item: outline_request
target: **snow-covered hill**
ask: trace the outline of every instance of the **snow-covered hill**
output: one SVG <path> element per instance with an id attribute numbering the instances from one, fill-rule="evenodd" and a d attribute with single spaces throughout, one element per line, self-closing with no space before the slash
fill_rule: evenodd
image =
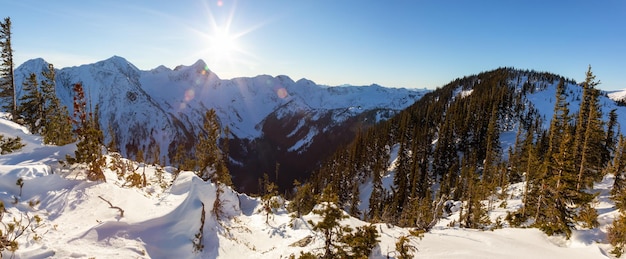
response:
<path id="1" fill-rule="evenodd" d="M 20 249 L 14 254 L 17 258 L 285 258 L 292 254 L 299 255 L 300 251 L 321 252 L 324 243 L 322 234 L 313 231 L 307 220 L 319 221 L 319 216 L 310 214 L 295 220 L 282 208 L 275 211 L 266 224 L 259 200 L 227 189 L 222 195 L 227 219 L 217 220 L 210 211 L 214 203 L 216 187 L 211 183 L 203 182 L 191 172 L 183 172 L 172 181 L 173 168 L 161 168 L 149 165 L 133 164 L 137 171 L 145 170 L 150 185 L 141 188 L 127 187 L 114 171 L 105 170 L 107 182 L 87 182 L 80 170 L 73 171 L 60 167 L 58 160 L 75 149 L 74 144 L 61 147 L 42 145 L 40 137 L 31 135 L 23 127 L 0 118 L 0 135 L 22 138 L 26 146 L 18 152 L 0 156 L 0 198 L 7 208 L 2 221 L 7 223 L 13 219 L 24 219 L 38 214 L 42 221 L 18 239 Z M 453 213 L 442 220 L 421 239 L 411 238 L 410 244 L 416 247 L 415 258 L 607 258 L 608 245 L 605 236 L 606 226 L 611 223 L 616 213 L 607 195 L 613 179 L 609 175 L 593 190 L 599 193 L 597 206 L 599 210 L 601 227 L 586 231 L 575 231 L 571 239 L 567 241 L 560 237 L 547 237 L 537 229 L 515 229 L 506 227 L 489 232 L 448 227 L 452 221 L 458 222 L 458 202 L 452 208 Z M 381 224 L 374 224 L 380 233 L 380 242 L 369 258 L 396 258 L 395 243 L 399 237 L 409 233 L 408 229 Z M 506 207 L 495 209 L 490 215 L 494 220 L 519 206 L 522 184 L 510 186 Z M 193 241 L 200 228 L 204 234 L 202 238 L 204 249 L 200 252 L 194 252 Z M 340 223 L 354 227 L 368 224 L 354 218 L 347 218 Z M 311 241 L 300 247 L 292 244 L 304 239 Z M 20 177 L 25 181 L 22 190 L 15 183 Z M 203 204 L 206 218 L 203 228 L 201 222 Z M 6 250 L 2 257 L 11 257 Z"/>
<path id="2" fill-rule="evenodd" d="M 427 90 L 387 88 L 376 85 L 331 87 L 318 85 L 306 79 L 295 81 L 286 76 L 273 77 L 265 75 L 249 78 L 221 79 L 200 60 L 191 66 L 180 66 L 172 70 L 163 66 L 147 71 L 140 70 L 123 58 L 115 56 L 100 62 L 57 70 L 57 93 L 66 106 L 72 107 L 72 84 L 81 81 L 93 109 L 98 105 L 101 125 L 105 135 L 105 143 L 114 137 L 121 153 L 132 158 L 139 149 L 147 154 L 158 145 L 162 157 L 169 161 L 180 144 L 189 148 L 193 146 L 201 129 L 204 114 L 207 109 L 215 109 L 223 127 L 228 126 L 231 132 L 231 170 L 239 187 L 250 186 L 256 187 L 256 181 L 263 172 L 273 171 L 276 163 L 282 164 L 281 175 L 285 175 L 283 186 L 290 186 L 293 179 L 303 177 L 302 173 L 312 170 L 312 166 L 333 152 L 337 146 L 348 143 L 359 128 L 387 118 L 417 101 Z M 31 73 L 39 75 L 42 70 L 47 69 L 47 64 L 42 58 L 25 62 L 15 70 L 17 86 Z M 243 168 L 236 165 L 255 165 Z"/>

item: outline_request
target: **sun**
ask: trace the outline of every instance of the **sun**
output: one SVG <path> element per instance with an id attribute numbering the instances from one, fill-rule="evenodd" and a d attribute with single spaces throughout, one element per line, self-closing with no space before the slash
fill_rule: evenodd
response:
<path id="1" fill-rule="evenodd" d="M 251 32 L 261 27 L 265 23 L 256 21 L 251 27 L 239 28 L 243 20 L 235 20 L 236 6 L 236 2 L 232 3 L 226 3 L 218 0 L 216 7 L 205 3 L 206 11 L 204 16 L 205 20 L 198 22 L 202 26 L 192 29 L 201 39 L 199 54 L 203 57 L 210 67 L 216 70 L 231 70 L 243 67 L 251 67 L 256 59 L 256 55 L 252 54 L 248 49 L 249 45 L 245 45 L 245 36 Z"/>
<path id="2" fill-rule="evenodd" d="M 263 21 L 255 20 L 251 22 L 245 19 L 235 19 L 238 17 L 246 17 L 242 14 L 236 16 L 236 1 L 218 1 L 217 2 L 211 1 L 202 2 L 205 8 L 200 14 L 200 19 L 192 21 L 191 26 L 186 27 L 192 34 L 191 38 L 194 40 L 194 49 L 188 58 L 196 59 L 199 57 L 206 62 L 208 69 L 218 74 L 228 77 L 232 77 L 236 75 L 240 75 L 241 71 L 254 70 L 258 65 L 259 56 L 255 53 L 255 47 L 248 42 L 247 36 L 251 33 L 263 27 L 268 21 Z"/>
<path id="3" fill-rule="evenodd" d="M 234 55 L 241 51 L 238 45 L 237 37 L 229 32 L 227 28 L 223 28 L 215 27 L 212 34 L 208 35 L 207 39 L 208 47 L 208 51 L 212 57 L 218 61 L 226 61 L 233 62 Z"/>

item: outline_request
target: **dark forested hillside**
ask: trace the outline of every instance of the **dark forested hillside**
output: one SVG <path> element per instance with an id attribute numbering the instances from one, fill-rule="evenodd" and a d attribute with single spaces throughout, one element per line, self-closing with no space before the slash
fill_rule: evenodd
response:
<path id="1" fill-rule="evenodd" d="M 584 191 L 597 181 L 609 167 L 617 137 L 614 110 L 606 123 L 598 99 L 602 93 L 594 88 L 596 81 L 590 69 L 587 74 L 587 80 L 581 84 L 553 74 L 502 68 L 458 79 L 430 93 L 390 120 L 359 134 L 351 144 L 340 150 L 318 170 L 309 183 L 318 192 L 325 188 L 337 193 L 340 202 L 351 214 L 375 222 L 385 222 L 428 230 L 444 209 L 444 201 L 463 201 L 459 225 L 470 228 L 484 228 L 492 224 L 485 214 L 495 206 L 490 201 L 509 184 L 526 180 L 523 204 L 519 211 L 506 217 L 512 226 L 529 222 L 550 234 L 559 233 L 568 234 L 574 224 L 595 211 L 588 206 L 594 196 Z M 529 99 L 533 94 L 555 88 L 553 118 L 547 118 Z M 366 183 L 371 186 L 371 193 L 360 194 L 360 187 Z M 577 100 L 570 105 L 581 104 L 570 114 L 568 100 Z M 393 177 L 393 183 L 383 186 L 382 177 Z M 505 133 L 512 140 L 502 143 Z"/>

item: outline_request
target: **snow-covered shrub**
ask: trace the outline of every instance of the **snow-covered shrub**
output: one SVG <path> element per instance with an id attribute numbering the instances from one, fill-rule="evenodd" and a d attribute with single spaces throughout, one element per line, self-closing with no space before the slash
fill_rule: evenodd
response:
<path id="1" fill-rule="evenodd" d="M 0 134 L 0 154 L 6 154 L 11 153 L 20 149 L 25 145 L 21 142 L 21 137 L 9 138 L 5 138 L 5 136 Z"/>

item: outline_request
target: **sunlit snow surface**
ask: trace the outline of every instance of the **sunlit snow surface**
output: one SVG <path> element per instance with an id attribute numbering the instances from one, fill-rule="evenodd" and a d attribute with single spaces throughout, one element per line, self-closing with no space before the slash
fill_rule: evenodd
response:
<path id="1" fill-rule="evenodd" d="M 227 190 L 223 195 L 228 220 L 217 221 L 210 212 L 215 199 L 215 185 L 202 181 L 190 172 L 182 172 L 176 180 L 172 179 L 173 168 L 166 168 L 163 177 L 163 185 L 159 184 L 154 166 L 145 167 L 149 186 L 142 188 L 121 187 L 125 183 L 113 172 L 106 170 L 107 183 L 86 182 L 82 173 L 61 170 L 58 161 L 64 159 L 66 154 L 72 154 L 76 147 L 72 144 L 61 147 L 42 145 L 40 136 L 30 135 L 26 128 L 0 118 L 0 134 L 10 137 L 21 137 L 26 146 L 18 152 L 0 156 L 0 198 L 8 208 L 3 221 L 25 214 L 42 216 L 43 224 L 37 231 L 42 240 L 34 241 L 27 236 L 21 238 L 16 258 L 284 258 L 292 254 L 297 255 L 302 251 L 322 252 L 323 236 L 312 231 L 307 221 L 320 219 L 315 215 L 308 215 L 294 221 L 284 209 L 276 211 L 267 224 L 258 199 Z M 558 236 L 550 238 L 537 229 L 510 229 L 505 222 L 503 230 L 483 231 L 450 227 L 450 222 L 458 222 L 458 211 L 444 218 L 422 239 L 412 239 L 412 245 L 418 247 L 415 258 L 607 258 L 611 248 L 606 239 L 607 228 L 618 214 L 608 196 L 614 177 L 608 174 L 592 191 L 599 194 L 595 206 L 599 214 L 600 228 L 588 230 L 574 230 L 570 241 Z M 380 243 L 370 258 L 393 258 L 397 237 L 409 234 L 407 229 L 377 223 L 376 228 L 381 232 Z M 554 104 L 554 84 L 545 89 L 525 96 L 547 121 L 551 118 Z M 489 214 L 493 221 L 520 207 L 523 182 L 509 186 L 505 208 L 499 207 L 501 200 L 494 201 L 495 209 Z M 204 251 L 194 254 L 192 242 L 200 227 L 200 217 L 203 202 L 207 215 L 204 231 Z M 606 96 L 601 96 L 601 103 L 605 116 L 612 109 L 617 109 L 621 126 L 626 124 L 626 107 L 617 107 Z M 398 147 L 392 146 L 389 173 L 383 176 L 383 187 L 391 188 Z M 576 112 L 581 92 L 576 86 L 568 86 L 570 112 Z M 500 137 L 504 151 L 514 143 L 515 133 L 506 130 Z M 361 208 L 366 209 L 372 183 L 366 182 L 361 188 Z M 311 96 L 308 105 L 332 106 L 332 100 Z M 313 236 L 313 242 L 304 248 L 288 246 L 307 236 Z M 281 100 L 291 98 L 289 91 L 305 91 L 306 87 L 286 90 L 275 97 Z M 23 192 L 17 204 L 13 204 L 14 197 L 19 196 L 19 187 L 15 184 L 18 178 L 24 179 Z M 367 224 L 354 217 L 342 221 L 354 227 Z M 124 217 L 115 209 L 111 209 L 99 196 L 124 209 Z M 239 93 L 251 93 L 259 89 L 252 87 Z M 190 101 L 199 93 L 186 93 Z M 167 68 L 156 68 L 163 77 Z M 29 206 L 28 201 L 40 201 L 36 206 Z M 308 83 L 300 80 L 293 87 Z M 467 96 L 472 92 L 466 89 L 462 95 Z M 254 78 L 262 84 L 263 77 Z M 608 96 L 616 99 L 617 92 Z M 3 258 L 11 257 L 9 253 L 4 253 Z M 275 80 L 288 80 L 278 76 Z"/>
<path id="2" fill-rule="evenodd" d="M 142 188 L 121 187 L 125 183 L 113 172 L 106 169 L 107 183 L 85 182 L 81 173 L 61 171 L 57 161 L 74 152 L 75 144 L 61 147 L 41 145 L 41 137 L 30 135 L 25 128 L 0 118 L 0 135 L 21 137 L 26 145 L 20 152 L 0 156 L 0 197 L 7 207 L 5 221 L 22 214 L 37 215 L 43 217 L 43 226 L 36 230 L 42 240 L 34 241 L 26 236 L 19 239 L 20 247 L 15 258 L 280 258 L 303 251 L 322 252 L 323 239 L 320 234 L 312 232 L 307 220 L 319 220 L 318 216 L 310 214 L 294 221 L 284 209 L 278 210 L 265 224 L 265 215 L 261 213 L 259 200 L 228 190 L 223 194 L 225 213 L 230 219 L 218 222 L 210 212 L 215 199 L 215 185 L 201 181 L 191 172 L 182 172 L 170 187 L 162 188 L 158 182 L 153 165 L 145 167 L 149 186 Z M 415 253 L 417 258 L 605 258 L 609 247 L 606 240 L 606 228 L 617 214 L 608 198 L 608 190 L 614 178 L 608 176 L 593 190 L 600 193 L 596 206 L 599 210 L 601 227 L 593 230 L 576 230 L 570 240 L 559 237 L 548 237 L 536 229 L 517 229 L 507 228 L 491 231 L 481 231 L 448 227 L 450 222 L 458 219 L 458 212 L 443 219 L 422 239 L 412 239 L 412 244 L 420 250 Z M 397 237 L 409 234 L 407 229 L 377 223 L 376 228 L 381 232 L 380 243 L 370 258 L 395 257 L 394 247 Z M 493 220 L 519 207 L 523 183 L 511 185 L 506 208 L 497 208 L 490 215 Z M 202 252 L 194 253 L 192 245 L 193 237 L 199 230 L 203 202 L 207 213 L 203 239 L 205 247 Z M 313 236 L 313 242 L 304 248 L 288 246 L 307 236 Z M 23 192 L 16 205 L 10 203 L 19 193 L 19 188 L 15 183 L 19 177 L 24 179 Z M 368 224 L 350 217 L 342 222 L 354 227 Z M 111 209 L 99 196 L 124 210 L 124 217 L 115 209 Z M 167 168 L 162 181 L 170 183 L 172 168 Z M 37 205 L 30 207 L 28 201 L 40 201 Z M 388 186 L 391 175 L 387 175 L 384 180 Z M 3 258 L 11 255 L 5 252 Z"/>

